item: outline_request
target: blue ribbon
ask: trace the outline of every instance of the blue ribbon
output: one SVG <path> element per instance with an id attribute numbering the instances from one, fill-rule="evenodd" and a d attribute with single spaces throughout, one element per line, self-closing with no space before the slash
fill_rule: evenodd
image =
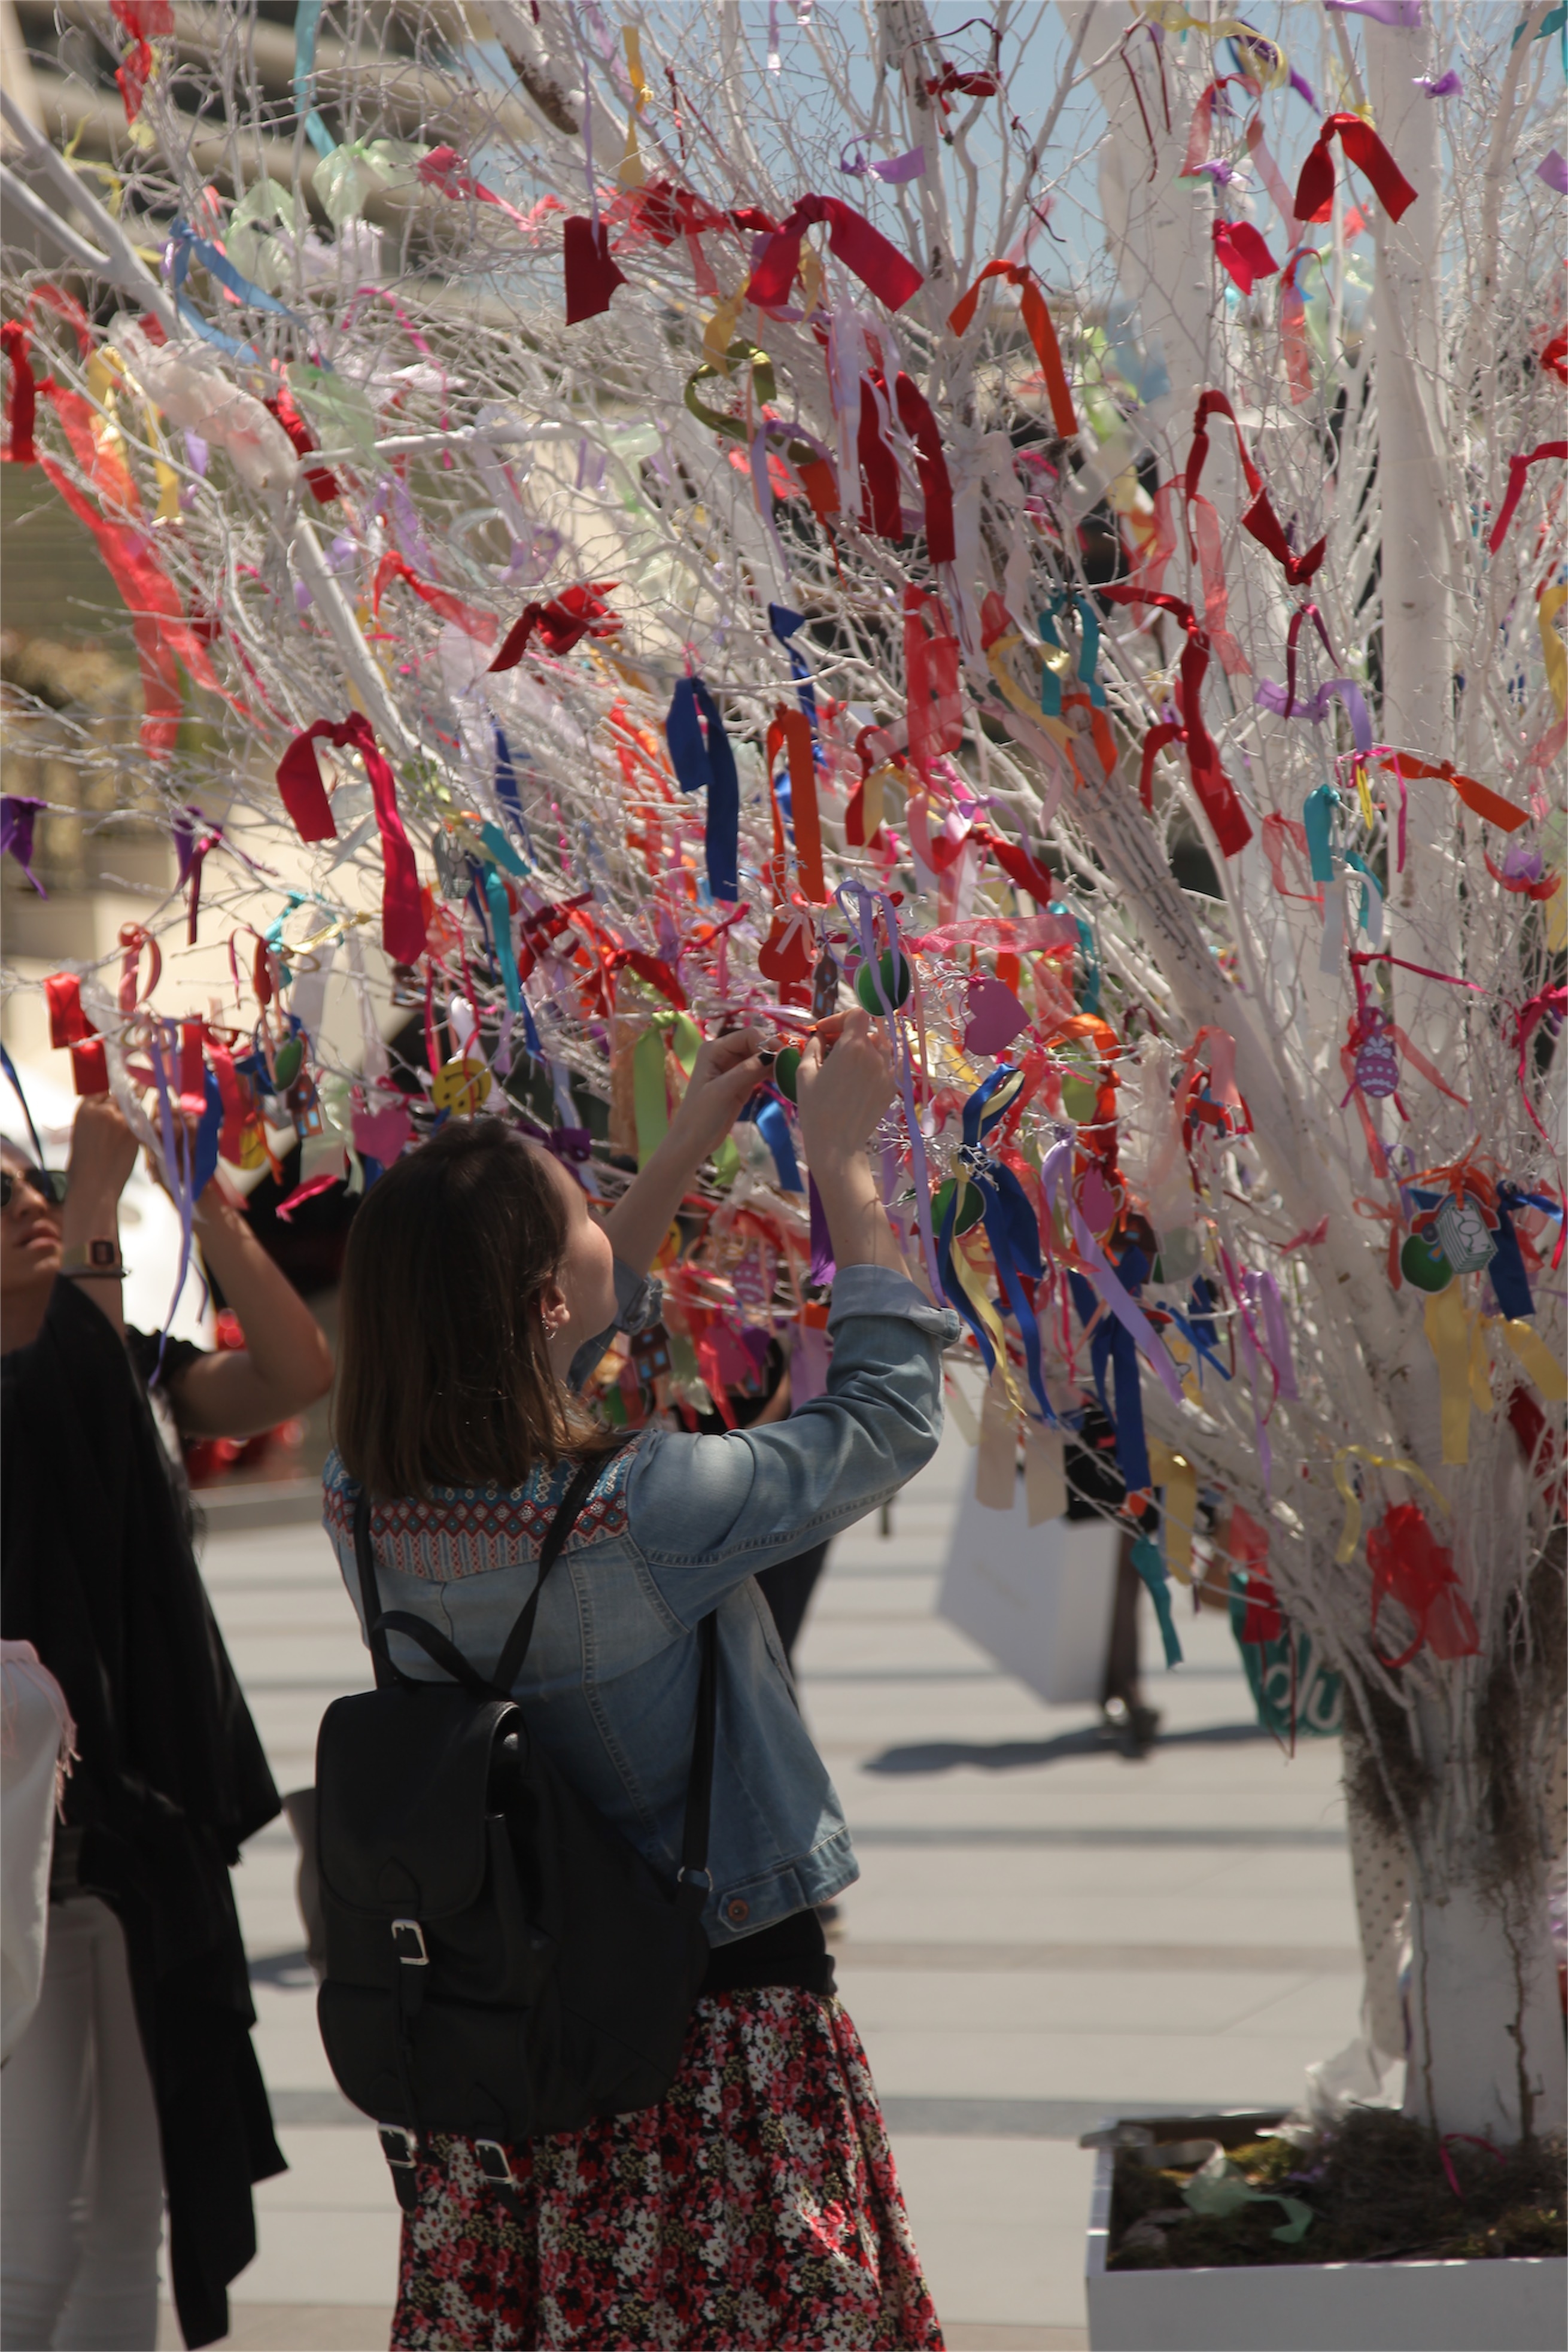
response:
<path id="1" fill-rule="evenodd" d="M 714 698 L 700 677 L 686 677 L 677 682 L 664 727 L 671 761 L 683 792 L 707 791 L 707 811 L 704 837 L 707 879 L 711 898 L 733 903 L 739 899 L 738 850 L 739 786 L 734 756 Z"/>
<path id="2" fill-rule="evenodd" d="M 1309 794 L 1303 805 L 1303 824 L 1309 848 L 1311 879 L 1331 883 L 1336 877 L 1332 845 L 1333 814 L 1340 804 L 1340 795 L 1331 784 L 1323 783 Z"/>
<path id="3" fill-rule="evenodd" d="M 215 244 L 198 236 L 184 219 L 177 219 L 171 233 L 174 248 L 170 277 L 176 289 L 183 284 L 188 269 L 189 258 L 193 253 L 210 275 L 248 306 L 288 319 L 300 327 L 304 325 L 296 313 L 279 299 L 244 277 Z"/>
<path id="4" fill-rule="evenodd" d="M 305 131 L 318 154 L 324 159 L 333 152 L 337 144 L 314 107 L 308 104 L 315 67 L 316 46 L 322 0 L 299 0 L 295 21 L 295 56 L 292 89 L 297 110 L 305 116 Z"/>
<path id="5" fill-rule="evenodd" d="M 1496 1250 L 1486 1270 L 1501 1314 L 1510 1320 L 1525 1319 L 1534 1314 L 1533 1299 L 1517 1235 L 1512 1223 L 1512 1211 L 1528 1203 L 1529 1198 L 1510 1184 L 1500 1185 L 1498 1194 L 1499 1225 L 1494 1236 Z"/>
<path id="6" fill-rule="evenodd" d="M 504 882 L 494 866 L 485 869 L 484 886 L 489 906 L 496 958 L 500 969 L 509 1013 L 515 1015 L 522 1007 L 523 999 L 510 933 L 510 911 Z"/>
<path id="7" fill-rule="evenodd" d="M 1079 1009 L 1086 1013 L 1098 1013 L 1100 1003 L 1101 971 L 1093 932 L 1086 919 L 1067 901 L 1051 900 L 1048 910 L 1052 914 L 1073 922 L 1079 934 L 1079 950 L 1084 964 L 1084 974 L 1079 998 Z"/>
<path id="8" fill-rule="evenodd" d="M 815 762 L 819 765 L 824 761 L 818 731 L 818 717 L 811 675 L 802 656 L 792 641 L 796 634 L 805 625 L 805 616 L 782 604 L 771 604 L 768 608 L 770 630 L 784 651 L 789 661 L 800 708 L 807 719 L 811 731 Z"/>
<path id="9" fill-rule="evenodd" d="M 943 1290 L 976 1338 L 989 1376 L 996 1360 L 991 1340 L 957 1275 L 952 1255 L 957 1213 L 966 1182 L 973 1181 L 982 1197 L 985 1228 L 1006 1308 L 1017 1324 L 1025 1353 L 1029 1386 L 1045 1423 L 1055 1425 L 1057 1418 L 1046 1390 L 1038 1322 L 1021 1277 L 1038 1281 L 1045 1273 L 1036 1214 L 1015 1172 L 984 1151 L 984 1138 L 1006 1115 L 1018 1075 L 1014 1066 L 1002 1063 L 968 1097 L 963 1114 L 963 1144 L 938 1241 L 938 1267 Z M 1005 1087 L 1008 1090 L 1001 1102 L 994 1099 Z"/>
<path id="10" fill-rule="evenodd" d="M 504 814 L 520 835 L 531 859 L 534 856 L 531 835 L 521 799 L 515 768 L 507 738 L 500 725 L 492 720 L 496 759 L 494 783 L 498 802 Z"/>
<path id="11" fill-rule="evenodd" d="M 782 1104 L 774 1095 L 759 1093 L 750 1102 L 741 1116 L 753 1120 L 774 1161 L 781 1191 L 798 1192 L 805 1190 L 793 1147 L 788 1119 Z"/>
<path id="12" fill-rule="evenodd" d="M 1104 1307 L 1099 1294 L 1083 1276 L 1072 1272 L 1068 1279 L 1081 1322 L 1086 1328 L 1100 1316 L 1090 1337 L 1090 1365 L 1100 1404 L 1114 1426 L 1118 1465 L 1128 1494 L 1142 1491 L 1152 1484 L 1144 1426 L 1136 1346 L 1127 1327 Z M 1110 1261 L 1123 1287 L 1135 1297 L 1142 1277 L 1129 1279 L 1122 1266 Z M 1140 1250 L 1124 1252 L 1123 1265 L 1135 1259 L 1136 1266 L 1147 1270 L 1147 1260 Z M 1110 1370 L 1113 1399 L 1107 1393 L 1106 1372 Z"/>
<path id="13" fill-rule="evenodd" d="M 1173 1616 L 1169 1576 L 1161 1549 L 1150 1535 L 1141 1532 L 1134 1538 L 1131 1548 L 1131 1563 L 1149 1591 L 1155 1608 L 1163 1641 L 1167 1668 L 1182 1662 L 1184 1654 Z"/>

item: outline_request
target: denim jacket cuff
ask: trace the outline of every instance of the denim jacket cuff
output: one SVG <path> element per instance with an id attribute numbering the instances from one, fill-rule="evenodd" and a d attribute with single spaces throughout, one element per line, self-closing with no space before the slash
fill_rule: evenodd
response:
<path id="1" fill-rule="evenodd" d="M 872 1265 L 857 1265 L 838 1270 L 834 1282 L 828 1324 L 830 1333 L 847 1317 L 868 1315 L 905 1318 L 942 1347 L 957 1341 L 962 1328 L 958 1316 L 949 1308 L 936 1308 L 909 1277 L 888 1267 Z"/>

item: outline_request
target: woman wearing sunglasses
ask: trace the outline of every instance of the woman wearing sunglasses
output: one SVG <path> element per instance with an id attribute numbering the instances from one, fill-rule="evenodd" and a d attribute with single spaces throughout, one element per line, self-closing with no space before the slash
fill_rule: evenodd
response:
<path id="1" fill-rule="evenodd" d="M 122 1316 L 118 1206 L 138 1145 L 107 1095 L 78 1106 L 68 1174 L 38 1169 L 9 1142 L 0 1143 L 0 1385 L 4 1412 L 3 1633 L 31 1643 L 67 1694 L 79 1745 L 55 1837 L 43 1986 L 37 2011 L 5 2067 L 0 2245 L 0 2338 L 6 2347 L 110 2347 L 139 2352 L 155 2343 L 158 2241 L 167 2197 L 174 2294 L 187 2345 L 205 2345 L 227 2332 L 226 2284 L 255 2252 L 251 2183 L 282 2168 L 249 2035 L 254 2020 L 229 1874 L 242 1842 L 279 1811 L 279 1799 L 196 1570 L 189 1495 L 151 1411 L 150 1387 L 182 1435 L 247 1436 L 302 1409 L 331 1385 L 331 1359 L 315 1320 L 214 1182 L 195 1205 L 195 1237 L 247 1338 L 245 1349 L 209 1355 L 129 1329 Z"/>

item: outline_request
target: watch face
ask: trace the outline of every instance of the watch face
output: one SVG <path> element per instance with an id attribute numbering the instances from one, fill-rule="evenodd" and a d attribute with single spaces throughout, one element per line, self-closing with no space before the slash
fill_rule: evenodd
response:
<path id="1" fill-rule="evenodd" d="M 116 1244 L 105 1238 L 95 1238 L 88 1244 L 89 1264 L 95 1268 L 112 1268 L 118 1262 L 119 1253 Z"/>

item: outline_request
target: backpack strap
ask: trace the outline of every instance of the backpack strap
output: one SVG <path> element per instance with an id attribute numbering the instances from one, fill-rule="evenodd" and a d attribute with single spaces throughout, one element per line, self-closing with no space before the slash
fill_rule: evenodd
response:
<path id="1" fill-rule="evenodd" d="M 509 1698 L 530 1648 L 540 1599 L 547 1578 L 563 1550 L 593 1487 L 614 1455 L 637 1433 L 629 1433 L 613 1446 L 589 1456 L 577 1468 L 554 1515 L 541 1549 L 535 1586 L 507 1635 L 491 1677 L 495 1688 Z"/>
<path id="2" fill-rule="evenodd" d="M 554 1515 L 542 1548 L 535 1588 L 510 1631 L 492 1678 L 483 1676 L 444 1633 L 409 1612 L 381 1610 L 370 1529 L 370 1500 L 362 1487 L 353 1510 L 353 1535 L 363 1610 L 377 1688 L 410 1679 L 400 1673 L 390 1656 L 387 1634 L 394 1630 L 412 1642 L 476 1697 L 510 1696 L 511 1685 L 528 1652 L 543 1581 L 558 1559 L 592 1488 L 614 1453 L 634 1434 L 630 1433 L 615 1446 L 588 1457 L 577 1468 Z"/>

